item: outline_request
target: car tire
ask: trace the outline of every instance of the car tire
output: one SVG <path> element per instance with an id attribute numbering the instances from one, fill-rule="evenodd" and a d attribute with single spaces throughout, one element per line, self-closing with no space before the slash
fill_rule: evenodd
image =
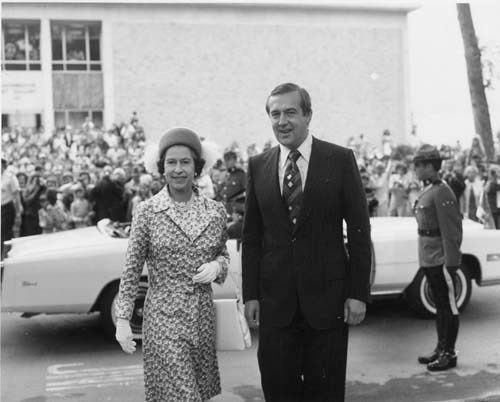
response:
<path id="1" fill-rule="evenodd" d="M 105 333 L 111 339 L 115 339 L 116 324 L 115 301 L 118 296 L 119 282 L 115 282 L 108 287 L 102 297 L 100 311 L 101 323 Z M 136 340 L 142 339 L 142 327 L 144 303 L 148 287 L 148 281 L 141 279 L 139 284 L 133 312 L 130 322 L 133 335 Z"/>
<path id="2" fill-rule="evenodd" d="M 436 310 L 431 291 L 424 273 L 423 269 L 420 269 L 412 282 L 405 292 L 405 296 L 411 308 L 420 316 L 424 318 L 434 318 L 436 314 Z M 470 299 L 472 290 L 472 282 L 470 272 L 466 265 L 462 264 L 452 276 L 455 288 L 455 294 L 458 307 L 460 312 L 464 311 Z"/>

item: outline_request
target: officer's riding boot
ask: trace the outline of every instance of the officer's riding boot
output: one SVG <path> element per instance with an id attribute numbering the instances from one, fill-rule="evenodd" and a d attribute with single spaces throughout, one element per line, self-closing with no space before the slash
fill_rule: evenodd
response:
<path id="1" fill-rule="evenodd" d="M 427 365 L 427 369 L 430 371 L 443 371 L 452 368 L 456 367 L 457 363 L 457 353 L 453 350 L 445 351 L 441 352 L 438 358 Z"/>
<path id="2" fill-rule="evenodd" d="M 442 351 L 439 347 L 438 345 L 433 351 L 425 355 L 419 356 L 417 361 L 421 364 L 428 364 L 438 359 Z"/>

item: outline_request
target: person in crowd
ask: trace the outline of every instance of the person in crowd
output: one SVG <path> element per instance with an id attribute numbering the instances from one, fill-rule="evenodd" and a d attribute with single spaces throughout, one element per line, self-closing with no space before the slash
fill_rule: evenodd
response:
<path id="1" fill-rule="evenodd" d="M 394 148 L 393 142 L 392 135 L 389 129 L 385 129 L 382 134 L 382 152 L 383 156 L 387 157 L 387 158 L 391 156 L 393 151 L 393 146 Z"/>
<path id="2" fill-rule="evenodd" d="M 495 165 L 491 165 L 488 170 L 488 178 L 485 184 L 484 189 L 484 195 L 486 207 L 486 211 L 494 225 L 493 227 L 500 230 L 500 171 L 499 166 Z"/>
<path id="3" fill-rule="evenodd" d="M 68 229 L 68 221 L 67 216 L 61 203 L 58 202 L 57 195 L 57 190 L 53 189 L 47 189 L 40 197 L 40 209 L 38 210 L 39 224 L 44 234 L 56 232 Z"/>
<path id="4" fill-rule="evenodd" d="M 463 172 L 462 165 L 453 159 L 449 159 L 444 162 L 444 168 L 442 173 L 442 177 L 453 191 L 456 198 L 458 201 L 461 198 L 465 189 L 465 178 Z"/>
<path id="5" fill-rule="evenodd" d="M 467 165 L 476 164 L 476 165 L 482 163 L 486 160 L 486 153 L 483 144 L 479 135 L 477 135 L 472 139 L 472 143 L 467 156 L 467 162 L 466 160 Z"/>
<path id="6" fill-rule="evenodd" d="M 266 102 L 266 110 L 279 145 L 266 152 L 250 159 L 248 163 L 248 180 L 242 241 L 243 296 L 245 304 L 245 314 L 250 326 L 259 328 L 258 361 L 265 401 L 344 401 L 348 331 L 348 325 L 358 325 L 363 321 L 370 292 L 369 276 L 371 263 L 369 215 L 363 186 L 352 150 L 320 140 L 309 134 L 309 126 L 312 116 L 311 100 L 307 91 L 294 83 L 285 83 L 273 89 Z M 347 236 L 350 247 L 348 256 L 344 247 L 342 221 L 347 222 Z"/>
<path id="7" fill-rule="evenodd" d="M 135 349 L 130 323 L 136 293 L 144 264 L 148 264 L 149 288 L 144 307 L 143 336 L 143 350 L 146 402 L 171 401 L 194 402 L 207 401 L 221 392 L 220 379 L 215 346 L 215 319 L 211 283 L 223 283 L 227 274 L 229 257 L 226 247 L 226 212 L 224 206 L 199 194 L 194 184 L 195 179 L 201 172 L 204 164 L 202 144 L 197 134 L 186 128 L 174 128 L 167 131 L 160 139 L 158 151 L 158 170 L 165 178 L 167 185 L 153 197 L 139 204 L 134 213 L 124 269 L 121 280 L 116 307 L 117 324 L 116 338 L 125 352 L 133 353 Z"/>
<path id="8" fill-rule="evenodd" d="M 374 181 L 374 197 L 378 200 L 378 205 L 376 211 L 376 216 L 387 216 L 389 207 L 389 180 L 392 170 L 392 162 L 389 158 L 385 163 L 382 161 L 376 161 L 374 169 L 372 176 L 372 180 Z"/>
<path id="9" fill-rule="evenodd" d="M 416 178 L 412 178 L 409 183 L 408 204 L 411 215 L 413 215 L 413 208 L 414 206 L 417 201 L 421 188 L 419 181 Z"/>
<path id="10" fill-rule="evenodd" d="M 214 187 L 215 197 L 214 195 L 214 200 L 218 201 L 222 201 L 223 199 L 222 193 L 222 189 L 224 185 L 227 174 L 226 168 L 222 159 L 217 159 L 214 165 L 210 170 L 210 174 Z"/>
<path id="11" fill-rule="evenodd" d="M 42 230 L 39 224 L 39 217 L 38 212 L 41 206 L 40 203 L 40 196 L 46 191 L 46 186 L 43 180 L 38 173 L 33 173 L 30 177 L 26 187 L 22 194 L 23 210 L 21 219 L 20 236 L 28 236 L 42 233 Z"/>
<path id="12" fill-rule="evenodd" d="M 439 178 L 439 172 L 443 158 L 436 147 L 424 143 L 417 151 L 414 158 L 415 171 L 418 179 L 423 182 L 424 187 L 415 205 L 414 212 L 418 227 L 418 246 L 419 266 L 423 269 L 433 295 L 436 311 L 437 345 L 431 353 L 417 357 L 420 364 L 427 364 L 427 369 L 431 371 L 440 371 L 455 367 L 457 363 L 457 356 L 455 348 L 459 326 L 459 316 L 452 276 L 461 263 L 462 219 L 457 199 L 449 186 Z"/>
<path id="13" fill-rule="evenodd" d="M 17 178 L 20 190 L 22 190 L 26 188 L 28 181 L 28 177 L 26 173 L 22 172 L 18 172 L 16 175 L 16 179 Z"/>
<path id="14" fill-rule="evenodd" d="M 200 193 L 207 197 L 211 199 L 215 199 L 215 188 L 209 173 L 207 169 L 204 169 L 201 174 L 199 178 L 197 179 L 196 183 L 199 189 Z"/>
<path id="15" fill-rule="evenodd" d="M 74 228 L 80 228 L 84 227 L 89 226 L 92 220 L 93 213 L 91 204 L 85 196 L 85 190 L 83 186 L 80 182 L 76 182 L 71 188 L 73 195 L 73 200 L 70 206 L 70 220 Z"/>
<path id="16" fill-rule="evenodd" d="M 154 176 L 151 184 L 151 194 L 154 195 L 161 191 L 165 184 L 164 176 L 163 175 L 159 177 L 158 176 Z"/>
<path id="17" fill-rule="evenodd" d="M 408 169 L 405 163 L 400 161 L 395 164 L 395 173 L 390 176 L 389 183 L 389 216 L 398 216 L 402 217 L 406 216 L 410 216 L 408 196 L 409 192 L 409 183 L 410 179 L 408 175 Z"/>
<path id="18" fill-rule="evenodd" d="M 379 204 L 378 200 L 375 195 L 375 191 L 376 185 L 374 181 L 368 172 L 364 168 L 360 170 L 360 174 L 367 202 L 370 217 L 377 216 L 377 209 Z"/>
<path id="19" fill-rule="evenodd" d="M 138 192 L 140 185 L 140 178 L 142 173 L 140 167 L 136 165 L 131 168 L 130 174 L 130 178 L 125 184 L 125 190 L 130 194 L 133 196 Z"/>
<path id="20" fill-rule="evenodd" d="M 151 186 L 153 181 L 153 177 L 149 174 L 141 174 L 139 181 L 139 185 L 137 190 L 134 196 L 130 200 L 127 213 L 127 221 L 131 221 L 133 214 L 139 203 L 148 199 L 152 197 Z"/>
<path id="21" fill-rule="evenodd" d="M 478 209 L 480 197 L 484 189 L 484 184 L 479 175 L 479 172 L 476 166 L 470 165 L 465 170 L 465 188 L 460 200 L 460 206 L 463 217 L 475 221 L 479 221 L 477 214 L 477 209 Z"/>
<path id="22" fill-rule="evenodd" d="M 227 174 L 225 176 L 221 191 L 222 200 L 225 204 L 228 215 L 232 214 L 234 204 L 244 202 L 244 196 L 246 185 L 246 173 L 241 167 L 237 166 L 237 153 L 231 149 L 224 153 L 224 162 Z"/>
<path id="23" fill-rule="evenodd" d="M 1 161 L 1 259 L 3 259 L 5 255 L 5 247 L 4 242 L 13 238 L 14 234 L 13 230 L 16 220 L 20 220 L 21 215 L 23 211 L 23 207 L 21 201 L 21 191 L 17 176 L 8 170 L 8 163 L 6 158 L 2 154 Z"/>
<path id="24" fill-rule="evenodd" d="M 113 170 L 111 175 L 105 174 L 90 192 L 89 199 L 93 204 L 94 214 L 95 212 L 95 224 L 102 219 L 107 218 L 113 221 L 126 222 L 126 215 L 128 203 L 128 199 L 125 193 L 124 185 L 125 175 L 123 169 L 117 168 Z"/>
<path id="25" fill-rule="evenodd" d="M 234 206 L 230 225 L 229 223 L 227 231 L 229 239 L 234 239 L 241 240 L 242 234 L 243 225 L 244 209 L 244 204 L 235 204 Z"/>

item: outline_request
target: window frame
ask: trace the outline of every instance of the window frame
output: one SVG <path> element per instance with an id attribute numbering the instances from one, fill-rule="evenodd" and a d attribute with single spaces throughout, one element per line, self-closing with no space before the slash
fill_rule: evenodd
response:
<path id="1" fill-rule="evenodd" d="M 2 19 L 1 42 L 2 40 L 1 56 L 1 71 L 41 71 L 41 21 L 36 19 L 18 19 L 6 18 Z M 24 40 L 26 44 L 30 45 L 29 36 L 29 26 L 35 26 L 38 28 L 39 42 L 38 44 L 39 60 L 30 60 L 30 51 L 26 49 L 25 52 L 25 59 L 21 60 L 7 60 L 5 57 L 5 26 L 10 23 L 23 25 L 24 35 Z M 15 69 L 7 68 L 7 66 L 15 66 L 24 66 L 24 69 Z"/>
<path id="2" fill-rule="evenodd" d="M 69 115 L 72 112 L 83 112 L 87 113 L 87 115 L 95 125 L 94 113 L 101 113 L 102 126 L 95 126 L 99 129 L 104 127 L 104 120 L 103 122 L 104 114 L 104 109 L 77 109 L 71 108 L 69 109 L 54 109 L 53 113 L 54 115 L 54 120 L 56 120 L 56 113 L 60 113 L 64 114 L 64 127 L 68 126 L 70 122 Z M 78 130 L 81 128 L 73 127 L 73 128 Z M 57 130 L 61 127 L 56 127 Z"/>
<path id="3" fill-rule="evenodd" d="M 50 20 L 50 36 L 51 43 L 52 45 L 54 40 L 53 33 L 53 28 L 56 24 L 60 26 L 61 30 L 62 60 L 55 60 L 53 57 L 54 50 L 52 48 L 51 61 L 52 71 L 63 72 L 80 72 L 84 71 L 97 72 L 102 72 L 102 21 L 97 21 L 64 20 Z M 85 60 L 67 60 L 67 28 L 72 24 L 80 24 L 84 26 L 85 56 Z M 91 26 L 98 27 L 99 31 L 99 60 L 90 60 L 90 35 L 89 30 Z M 68 66 L 85 66 L 84 69 L 68 68 Z M 63 67 L 61 68 L 54 68 L 55 65 Z M 99 68 L 92 68 L 93 65 Z"/>

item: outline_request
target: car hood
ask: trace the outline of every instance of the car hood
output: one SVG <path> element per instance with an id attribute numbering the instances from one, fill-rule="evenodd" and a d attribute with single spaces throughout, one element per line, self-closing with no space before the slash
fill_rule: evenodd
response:
<path id="1" fill-rule="evenodd" d="M 117 243 L 123 241 L 127 241 L 127 239 L 114 238 L 102 233 L 94 226 L 85 228 L 63 231 L 49 234 L 45 234 L 15 238 L 8 242 L 12 247 L 7 256 L 7 260 L 18 258 L 27 258 L 44 255 L 53 254 L 59 251 L 64 251 L 69 249 L 74 250 L 84 248 L 102 247 L 110 243 Z"/>

